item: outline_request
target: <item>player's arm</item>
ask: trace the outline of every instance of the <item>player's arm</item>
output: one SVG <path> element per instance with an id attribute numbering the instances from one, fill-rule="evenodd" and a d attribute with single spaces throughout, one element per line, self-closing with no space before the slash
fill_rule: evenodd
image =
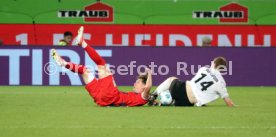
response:
<path id="1" fill-rule="evenodd" d="M 150 90 L 152 86 L 152 74 L 151 70 L 147 68 L 146 70 L 147 74 L 147 79 L 145 87 L 142 93 L 142 97 L 145 99 L 148 99 L 150 96 Z"/>
<path id="2" fill-rule="evenodd" d="M 228 97 L 223 98 L 224 101 L 228 107 L 234 107 L 235 105 L 233 101 Z"/>
<path id="3" fill-rule="evenodd" d="M 219 94 L 224 101 L 228 107 L 233 107 L 236 105 L 234 103 L 230 98 L 229 94 L 228 94 L 225 81 L 222 79 L 221 82 L 222 80 L 221 86 L 221 90 L 218 91 L 220 91 Z"/>

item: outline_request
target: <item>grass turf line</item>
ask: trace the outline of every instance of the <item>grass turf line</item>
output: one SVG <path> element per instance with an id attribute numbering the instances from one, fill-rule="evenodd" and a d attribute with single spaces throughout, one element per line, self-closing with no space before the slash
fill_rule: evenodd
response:
<path id="1" fill-rule="evenodd" d="M 274 136 L 276 133 L 276 87 L 230 87 L 229 90 L 231 97 L 239 107 L 235 108 L 226 108 L 222 100 L 220 100 L 212 103 L 205 108 L 161 107 L 99 107 L 94 104 L 93 101 L 83 87 L 43 87 L 35 86 L 31 87 L 17 86 L 13 86 L 7 87 L 0 87 L 0 137 L 24 137 L 37 136 L 44 137 L 55 136 L 60 137 L 73 136 L 80 137 L 84 136 L 119 137 L 127 137 L 156 136 L 160 137 L 177 136 L 193 136 L 218 137 L 222 136 L 226 137 L 230 136 L 257 137 Z M 121 90 L 131 90 L 131 87 L 120 87 Z"/>

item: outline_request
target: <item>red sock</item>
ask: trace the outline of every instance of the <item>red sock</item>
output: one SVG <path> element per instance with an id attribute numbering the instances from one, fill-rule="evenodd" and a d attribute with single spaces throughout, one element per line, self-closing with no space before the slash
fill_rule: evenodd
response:
<path id="1" fill-rule="evenodd" d="M 72 72 L 76 72 L 80 74 L 83 74 L 85 72 L 86 68 L 86 67 L 82 65 L 78 65 L 70 62 L 68 62 L 66 66 L 65 64 L 65 68 L 66 68 L 72 71 Z"/>
<path id="2" fill-rule="evenodd" d="M 87 46 L 84 48 L 85 50 L 93 61 L 98 65 L 105 65 L 106 63 L 104 59 L 96 52 L 96 50 L 89 46 Z"/>

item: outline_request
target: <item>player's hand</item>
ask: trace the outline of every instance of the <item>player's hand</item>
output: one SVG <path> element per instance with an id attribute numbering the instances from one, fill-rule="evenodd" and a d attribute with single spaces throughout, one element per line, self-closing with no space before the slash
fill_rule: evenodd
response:
<path id="1" fill-rule="evenodd" d="M 145 71 L 147 74 L 152 74 L 152 70 L 148 68 L 146 68 Z"/>
<path id="2" fill-rule="evenodd" d="M 151 106 L 157 106 L 158 104 L 158 102 L 156 102 L 157 95 L 150 94 L 150 96 L 148 100 L 148 105 Z"/>

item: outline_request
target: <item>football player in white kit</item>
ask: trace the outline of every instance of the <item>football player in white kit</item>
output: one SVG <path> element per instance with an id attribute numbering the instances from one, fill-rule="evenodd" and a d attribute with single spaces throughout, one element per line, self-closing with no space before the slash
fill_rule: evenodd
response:
<path id="1" fill-rule="evenodd" d="M 167 79 L 157 87 L 157 88 L 153 94 L 152 100 L 155 100 L 158 95 L 162 92 L 170 91 L 173 100 L 171 105 L 180 106 L 204 106 L 209 103 L 219 98 L 219 97 L 223 99 L 227 106 L 231 107 L 235 105 L 234 104 L 233 102 L 230 98 L 226 88 L 226 83 L 219 70 L 227 66 L 227 62 L 225 58 L 223 57 L 216 57 L 212 62 L 211 67 L 203 67 L 199 69 L 197 73 L 192 79 L 192 80 L 184 82 L 179 79 L 175 77 L 171 77 Z"/>

